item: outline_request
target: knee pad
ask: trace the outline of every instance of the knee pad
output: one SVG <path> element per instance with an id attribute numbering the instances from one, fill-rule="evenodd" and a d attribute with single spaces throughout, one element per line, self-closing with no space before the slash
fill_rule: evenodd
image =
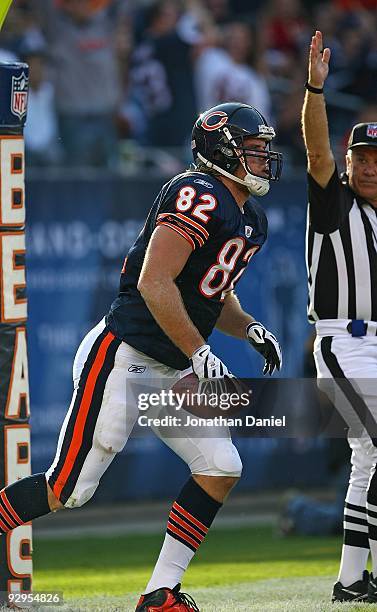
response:
<path id="1" fill-rule="evenodd" d="M 225 439 L 226 444 L 219 444 L 217 448 L 215 449 L 213 461 L 215 466 L 218 470 L 223 472 L 222 476 L 229 476 L 240 477 L 242 472 L 242 463 L 238 451 L 231 441 Z"/>
<path id="2" fill-rule="evenodd" d="M 201 469 L 196 462 L 195 469 L 195 473 L 210 476 L 240 477 L 242 472 L 242 463 L 237 449 L 229 439 L 218 439 L 213 441 L 213 445 L 211 445 L 210 454 L 206 454 L 203 458 L 206 467 Z"/>

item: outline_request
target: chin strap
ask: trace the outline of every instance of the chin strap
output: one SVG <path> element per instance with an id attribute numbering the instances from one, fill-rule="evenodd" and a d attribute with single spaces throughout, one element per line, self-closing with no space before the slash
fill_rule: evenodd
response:
<path id="1" fill-rule="evenodd" d="M 197 156 L 208 168 L 213 169 L 230 179 L 242 185 L 247 188 L 249 192 L 253 195 L 259 196 L 263 196 L 267 194 L 269 190 L 270 186 L 269 181 L 260 177 L 253 175 L 246 171 L 245 179 L 242 179 L 228 172 L 217 165 L 211 162 L 198 153 Z M 242 162 L 241 158 L 240 160 L 241 164 Z"/>

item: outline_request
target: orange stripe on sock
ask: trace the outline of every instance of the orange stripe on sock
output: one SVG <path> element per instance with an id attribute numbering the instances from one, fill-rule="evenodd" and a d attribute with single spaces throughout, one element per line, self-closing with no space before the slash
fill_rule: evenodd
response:
<path id="1" fill-rule="evenodd" d="M 6 522 L 10 524 L 11 528 L 14 528 L 18 526 L 19 524 L 14 521 L 4 507 L 0 504 L 0 513 L 2 517 L 6 520 Z"/>
<path id="2" fill-rule="evenodd" d="M 4 489 L 0 492 L 0 496 L 6 508 L 11 515 L 19 525 L 23 524 L 24 521 L 21 519 L 11 505 L 8 499 L 4 490 Z"/>
<path id="3" fill-rule="evenodd" d="M 81 447 L 84 433 L 87 416 L 91 405 L 96 382 L 104 363 L 108 348 L 115 337 L 110 331 L 103 340 L 99 348 L 94 362 L 91 368 L 88 376 L 78 412 L 71 441 L 64 464 L 53 487 L 53 491 L 56 497 L 60 500 L 60 495 L 67 481 Z"/>
<path id="4" fill-rule="evenodd" d="M 202 542 L 204 540 L 205 536 L 193 527 L 187 522 L 182 519 L 176 514 L 172 510 L 170 514 L 170 518 L 176 522 L 182 527 L 188 531 L 198 539 Z"/>
<path id="5" fill-rule="evenodd" d="M 176 502 L 175 501 L 172 508 L 176 510 L 200 529 L 206 534 L 208 532 L 208 528 L 189 513 Z"/>
<path id="6" fill-rule="evenodd" d="M 177 535 L 181 538 L 185 540 L 192 545 L 195 549 L 195 550 L 199 547 L 199 543 L 192 539 L 192 538 L 182 531 L 174 526 L 172 523 L 168 522 L 168 529 Z"/>
<path id="7" fill-rule="evenodd" d="M 0 520 L 0 527 L 3 531 L 5 533 L 9 532 L 10 530 L 11 529 Z"/>

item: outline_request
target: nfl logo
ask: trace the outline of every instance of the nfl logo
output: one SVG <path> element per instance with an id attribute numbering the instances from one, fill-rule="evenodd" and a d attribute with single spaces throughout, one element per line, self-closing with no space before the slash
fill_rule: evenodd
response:
<path id="1" fill-rule="evenodd" d="M 245 226 L 245 234 L 248 239 L 252 234 L 253 230 L 253 228 L 251 226 Z"/>
<path id="2" fill-rule="evenodd" d="M 367 128 L 367 137 L 374 138 L 376 138 L 377 136 L 377 124 L 369 124 Z"/>
<path id="3" fill-rule="evenodd" d="M 28 78 L 23 71 L 19 77 L 12 77 L 11 107 L 11 112 L 15 115 L 22 119 L 26 113 L 27 109 L 28 85 Z"/>

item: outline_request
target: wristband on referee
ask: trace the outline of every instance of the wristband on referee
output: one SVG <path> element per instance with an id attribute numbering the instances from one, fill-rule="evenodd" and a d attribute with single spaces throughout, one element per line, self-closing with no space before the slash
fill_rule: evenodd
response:
<path id="1" fill-rule="evenodd" d="M 316 94 L 322 94 L 323 92 L 323 87 L 321 88 L 317 88 L 310 85 L 308 81 L 306 81 L 305 86 L 306 89 L 310 92 Z"/>

